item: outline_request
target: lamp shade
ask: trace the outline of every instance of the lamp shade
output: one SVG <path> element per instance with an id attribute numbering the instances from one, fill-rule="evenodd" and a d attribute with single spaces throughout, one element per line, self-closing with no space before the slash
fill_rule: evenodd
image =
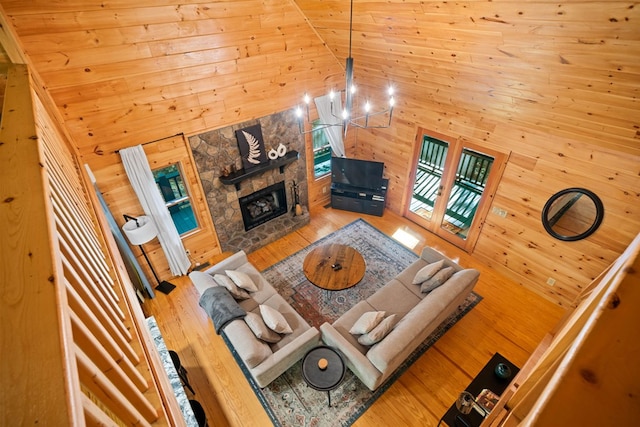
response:
<path id="1" fill-rule="evenodd" d="M 158 232 L 153 220 L 147 216 L 141 216 L 136 219 L 129 219 L 122 227 L 123 231 L 132 245 L 141 245 L 150 241 L 157 236 Z"/>

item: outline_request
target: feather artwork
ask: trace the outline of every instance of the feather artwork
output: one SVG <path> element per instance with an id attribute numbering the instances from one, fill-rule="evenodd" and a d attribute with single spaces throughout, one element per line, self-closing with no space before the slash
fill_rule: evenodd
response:
<path id="1" fill-rule="evenodd" d="M 243 128 L 235 131 L 241 158 L 244 169 L 248 170 L 268 161 L 268 159 L 264 144 L 264 141 L 260 124 L 259 124 Z"/>
<path id="2" fill-rule="evenodd" d="M 255 137 L 246 131 L 242 131 L 247 141 L 249 147 L 249 151 L 246 160 L 253 164 L 259 164 L 260 162 L 259 158 L 261 153 L 259 142 Z"/>

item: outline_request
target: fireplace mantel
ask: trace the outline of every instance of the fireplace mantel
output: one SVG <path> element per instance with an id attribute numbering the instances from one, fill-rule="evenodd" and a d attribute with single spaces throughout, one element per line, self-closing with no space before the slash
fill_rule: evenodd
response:
<path id="1" fill-rule="evenodd" d="M 304 135 L 300 134 L 297 119 L 293 110 L 287 110 L 257 119 L 190 136 L 189 141 L 206 196 L 206 200 L 222 250 L 233 253 L 243 249 L 248 253 L 266 245 L 308 224 L 310 219 L 306 206 L 308 205 L 306 148 Z M 287 191 L 292 191 L 294 182 L 298 185 L 300 203 L 303 208 L 303 215 L 295 215 L 294 197 L 287 197 L 287 213 L 272 219 L 247 231 L 244 226 L 240 203 L 240 199 L 279 182 L 283 182 Z M 235 131 L 257 124 L 261 125 L 263 136 L 267 146 L 275 146 L 284 140 L 287 153 L 283 156 L 246 170 L 240 170 L 221 178 L 220 166 L 232 164 L 238 165 L 241 156 Z"/>
<path id="2" fill-rule="evenodd" d="M 248 170 L 242 169 L 228 175 L 219 177 L 220 181 L 224 184 L 229 185 L 234 184 L 237 191 L 240 190 L 240 183 L 245 180 L 262 173 L 273 169 L 280 168 L 280 173 L 284 173 L 284 167 L 289 164 L 298 159 L 299 155 L 298 151 L 294 150 L 291 150 L 281 157 L 256 166 Z"/>

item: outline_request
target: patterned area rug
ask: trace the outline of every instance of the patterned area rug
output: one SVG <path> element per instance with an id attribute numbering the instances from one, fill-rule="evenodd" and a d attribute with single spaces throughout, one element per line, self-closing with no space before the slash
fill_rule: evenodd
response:
<path id="1" fill-rule="evenodd" d="M 418 258 L 413 252 L 363 220 L 359 219 L 263 271 L 264 276 L 292 306 L 312 325 L 318 327 L 326 321 L 331 323 L 359 301 L 369 296 Z M 261 389 L 247 376 L 256 394 L 276 426 L 349 426 L 421 355 L 452 326 L 481 300 L 480 296 L 474 293 L 435 331 L 380 388 L 371 393 L 348 369 L 343 382 L 331 394 L 332 407 L 327 406 L 327 393 L 314 390 L 306 385 L 301 373 L 301 362 L 299 362 L 265 388 Z M 362 281 L 352 288 L 328 294 L 310 283 L 303 274 L 302 267 L 305 256 L 316 247 L 328 243 L 346 244 L 358 250 L 364 257 L 366 264 L 366 272 Z"/>

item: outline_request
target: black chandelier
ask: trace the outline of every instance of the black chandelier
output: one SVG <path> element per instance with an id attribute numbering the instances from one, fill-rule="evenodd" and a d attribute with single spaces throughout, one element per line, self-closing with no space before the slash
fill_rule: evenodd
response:
<path id="1" fill-rule="evenodd" d="M 353 0 L 350 1 L 349 45 L 349 53 L 346 59 L 346 68 L 345 66 L 346 81 L 345 88 L 336 93 L 333 89 L 329 94 L 331 111 L 331 116 L 337 120 L 332 123 L 321 123 L 317 124 L 306 131 L 303 122 L 305 114 L 307 122 L 311 122 L 309 111 L 309 105 L 311 101 L 311 97 L 306 93 L 303 98 L 303 106 L 296 107 L 296 114 L 298 118 L 299 128 L 301 133 L 306 133 L 332 126 L 342 126 L 345 137 L 349 126 L 361 128 L 390 128 L 395 100 L 393 96 L 394 90 L 391 84 L 387 90 L 388 96 L 388 103 L 385 109 L 376 111 L 372 111 L 372 106 L 368 99 L 366 100 L 363 107 L 363 112 L 358 115 L 353 112 L 356 89 L 354 82 L 353 72 L 354 61 L 352 55 Z M 383 115 L 382 119 L 376 118 Z M 344 108 L 340 107 L 344 104 Z"/>

